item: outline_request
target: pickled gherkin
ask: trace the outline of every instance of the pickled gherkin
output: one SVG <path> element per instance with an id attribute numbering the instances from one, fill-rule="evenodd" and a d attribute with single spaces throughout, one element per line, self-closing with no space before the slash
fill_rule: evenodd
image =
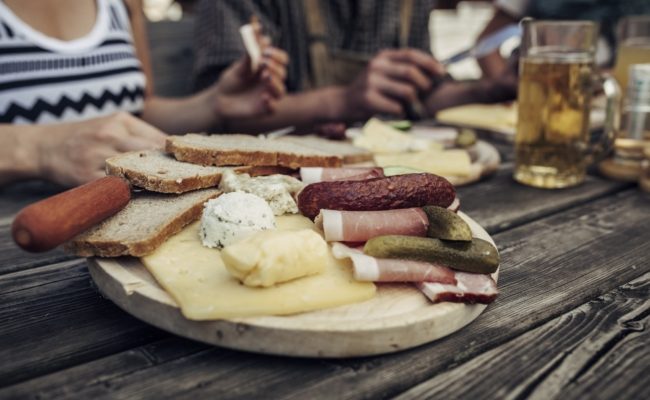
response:
<path id="1" fill-rule="evenodd" d="M 495 272 L 499 265 L 499 256 L 495 247 L 490 243 L 478 238 L 473 238 L 471 242 L 447 241 L 438 239 L 397 235 L 387 235 L 373 238 L 367 241 L 363 250 L 365 254 L 378 258 L 416 260 L 440 264 L 456 270 L 474 273 L 486 274 Z"/>

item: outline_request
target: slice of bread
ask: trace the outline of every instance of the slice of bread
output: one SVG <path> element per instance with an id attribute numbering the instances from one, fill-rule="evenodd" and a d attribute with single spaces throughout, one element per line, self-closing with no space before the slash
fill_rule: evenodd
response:
<path id="1" fill-rule="evenodd" d="M 345 164 L 350 164 L 373 161 L 373 154 L 368 150 L 355 146 L 351 142 L 330 140 L 312 135 L 308 135 L 306 136 L 284 136 L 277 139 L 320 150 L 329 153 L 341 156 Z"/>
<path id="2" fill-rule="evenodd" d="M 250 167 L 225 167 L 203 166 L 179 161 L 160 150 L 146 150 L 125 153 L 106 159 L 106 174 L 123 177 L 135 186 L 159 193 L 180 193 L 210 187 L 215 187 L 219 184 L 222 174 L 226 170 L 234 170 L 238 172 L 247 172 Z"/>
<path id="3" fill-rule="evenodd" d="M 204 165 L 229 166 L 245 165 L 256 166 L 280 166 L 295 169 L 305 166 L 336 167 L 342 165 L 342 157 L 323 151 L 294 143 L 240 134 L 225 135 L 227 134 L 214 135 L 188 134 L 183 136 L 168 137 L 166 144 L 166 151 L 174 155 L 177 160 Z"/>
<path id="4" fill-rule="evenodd" d="M 136 194 L 124 209 L 91 229 L 75 237 L 64 246 L 66 250 L 79 256 L 90 257 L 90 256 L 113 257 L 129 255 L 139 257 L 146 255 L 152 252 L 171 236 L 178 232 L 188 224 L 200 218 L 203 208 L 203 204 L 208 200 L 216 197 L 221 193 L 218 189 L 210 188 L 191 192 L 180 195 L 145 193 Z"/>

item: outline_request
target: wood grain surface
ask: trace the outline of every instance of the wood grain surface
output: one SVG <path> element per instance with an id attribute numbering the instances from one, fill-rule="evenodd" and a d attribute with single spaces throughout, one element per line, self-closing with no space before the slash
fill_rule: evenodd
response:
<path id="1" fill-rule="evenodd" d="M 38 362 L 38 356 L 32 356 L 32 365 L 13 363 L 13 369 L 22 370 L 21 379 L 32 378 L 0 392 L 0 397 L 10 395 L 18 397 L 37 395 L 41 398 L 62 398 L 66 393 L 84 397 L 132 397 L 144 394 L 166 398 L 194 397 L 198 395 L 225 398 L 248 398 L 264 392 L 270 398 L 329 398 L 334 390 L 343 398 L 387 398 L 401 393 L 437 374 L 448 371 L 563 315 L 598 297 L 647 273 L 649 269 L 646 227 L 650 218 L 648 199 L 632 189 L 581 205 L 494 236 L 505 258 L 499 283 L 503 295 L 477 321 L 458 333 L 434 343 L 392 355 L 341 361 L 325 361 L 271 357 L 196 345 L 182 339 L 168 339 L 152 342 L 142 338 L 143 329 L 128 332 L 145 343 L 130 346 L 118 341 L 124 347 L 121 352 L 105 342 L 88 351 L 89 344 L 71 332 L 59 332 L 57 336 L 60 343 L 72 351 L 59 358 L 55 368 L 46 362 L 43 369 L 33 372 L 29 368 Z M 11 349 L 20 343 L 31 343 L 29 329 L 23 329 L 3 343 L 4 359 L 19 358 L 29 351 L 24 344 L 21 349 Z M 53 327 L 79 326 L 84 317 L 72 312 L 65 316 L 52 315 Z M 129 324 L 117 324 L 111 333 L 123 338 Z M 95 321 L 95 328 L 85 332 L 84 337 L 101 337 L 101 330 Z M 41 307 L 53 297 L 52 287 L 45 287 Z M 90 311 L 112 306 L 105 300 L 89 305 Z M 47 315 L 46 307 L 40 312 L 33 312 L 32 319 Z M 108 323 L 117 323 L 113 315 L 108 313 Z M 40 354 L 41 360 L 57 359 Z M 580 396 L 583 385 L 573 390 Z M 87 288 L 88 295 L 96 295 L 91 288 Z M 66 364 L 73 367 L 61 370 Z M 81 279 L 89 279 L 84 272 Z"/>
<path id="2" fill-rule="evenodd" d="M 184 318 L 175 300 L 159 286 L 153 277 L 139 260 L 134 258 L 100 259 L 96 258 L 89 261 L 90 274 L 102 293 L 130 314 L 153 325 L 181 336 L 229 348 L 277 355 L 326 358 L 339 357 L 354 357 L 390 353 L 414 347 L 445 336 L 462 328 L 475 319 L 487 306 L 480 304 L 471 305 L 447 302 L 432 304 L 413 284 L 387 284 L 377 285 L 377 295 L 372 299 L 356 304 L 286 316 L 264 316 L 208 321 L 194 321 Z M 474 221 L 464 213 L 458 212 L 471 228 L 473 236 L 495 244 L 487 233 Z M 492 275 L 497 280 L 498 271 Z"/>

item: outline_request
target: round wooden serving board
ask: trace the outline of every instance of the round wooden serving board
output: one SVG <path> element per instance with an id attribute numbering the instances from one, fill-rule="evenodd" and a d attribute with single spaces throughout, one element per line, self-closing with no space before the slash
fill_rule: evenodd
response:
<path id="1" fill-rule="evenodd" d="M 122 258 L 104 259 L 94 258 L 89 260 L 90 273 L 100 291 L 120 307 L 137 318 L 174 334 L 207 343 L 234 349 L 270 354 L 305 357 L 345 357 L 366 356 L 394 352 L 414 347 L 445 336 L 460 329 L 475 319 L 485 309 L 485 305 L 468 305 L 457 303 L 444 303 L 432 304 L 417 288 L 409 284 L 378 284 L 377 296 L 365 302 L 329 309 L 287 316 L 252 317 L 210 321 L 194 321 L 186 319 L 173 299 L 159 285 L 137 258 Z M 458 213 L 469 223 L 474 235 L 494 243 L 487 233 L 474 221 L 462 213 Z M 497 278 L 498 270 L 492 277 Z"/>

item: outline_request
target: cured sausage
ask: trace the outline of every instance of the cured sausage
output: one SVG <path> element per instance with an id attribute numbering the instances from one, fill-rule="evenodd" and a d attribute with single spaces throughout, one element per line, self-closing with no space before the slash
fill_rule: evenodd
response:
<path id="1" fill-rule="evenodd" d="M 449 207 L 457 196 L 452 184 L 444 178 L 433 174 L 420 173 L 377 178 L 360 181 L 339 181 L 314 183 L 306 186 L 298 195 L 298 207 L 302 214 L 313 220 L 322 209 L 357 211 L 389 210 L 402 208 L 421 207 L 427 205 L 434 205 L 442 207 Z"/>

